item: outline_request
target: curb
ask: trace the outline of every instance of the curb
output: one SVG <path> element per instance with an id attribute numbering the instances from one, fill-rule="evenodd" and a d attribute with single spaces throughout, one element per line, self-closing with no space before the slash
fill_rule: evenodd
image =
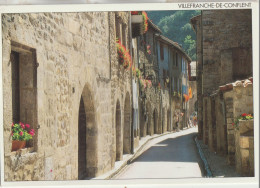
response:
<path id="1" fill-rule="evenodd" d="M 207 159 L 206 159 L 202 149 L 201 148 L 201 147 L 198 141 L 197 136 L 195 138 L 196 145 L 198 149 L 200 156 L 204 164 L 204 167 L 207 173 L 206 177 L 213 177 L 213 175 L 208 164 Z"/>
<path id="2" fill-rule="evenodd" d="M 143 153 L 144 151 L 141 150 L 145 147 L 143 146 L 145 146 L 152 140 L 159 137 L 164 136 L 168 134 L 171 134 L 176 132 L 177 131 L 173 132 L 169 132 L 162 134 L 159 135 L 148 139 L 149 140 L 145 141 L 143 145 L 141 146 L 140 147 L 133 155 L 132 157 L 131 157 L 121 165 L 119 169 L 114 172 L 104 179 L 107 180 L 108 180 L 112 178 L 116 175 L 121 172 L 121 170 L 125 168 L 125 167 L 131 163 Z"/>

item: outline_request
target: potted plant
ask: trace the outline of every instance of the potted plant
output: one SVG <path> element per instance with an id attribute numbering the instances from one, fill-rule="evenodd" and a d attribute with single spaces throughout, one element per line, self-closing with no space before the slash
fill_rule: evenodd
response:
<path id="1" fill-rule="evenodd" d="M 236 118 L 235 119 L 234 123 L 232 123 L 233 127 L 237 130 L 239 129 L 239 121 L 244 120 L 246 121 L 254 119 L 253 116 L 253 115 L 245 113 L 244 113 L 240 115 Z"/>
<path id="2" fill-rule="evenodd" d="M 136 70 L 136 77 L 139 78 L 140 78 L 141 74 L 141 72 L 137 67 Z"/>
<path id="3" fill-rule="evenodd" d="M 148 54 L 151 55 L 151 49 L 150 51 L 151 46 L 149 45 L 147 45 L 146 48 Z"/>
<path id="4" fill-rule="evenodd" d="M 12 133 L 11 131 L 12 139 L 12 151 L 16 151 L 25 147 L 26 145 L 26 141 L 30 141 L 35 134 L 35 133 L 34 129 L 30 129 L 30 125 L 28 124 L 24 124 L 20 122 L 15 124 L 13 122 L 12 127 Z"/>

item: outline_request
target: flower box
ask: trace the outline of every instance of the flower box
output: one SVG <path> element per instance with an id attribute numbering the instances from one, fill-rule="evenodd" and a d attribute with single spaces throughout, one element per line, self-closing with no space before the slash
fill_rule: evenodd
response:
<path id="1" fill-rule="evenodd" d="M 143 16 L 141 15 L 131 15 L 131 23 L 136 24 L 142 24 L 143 22 Z"/>

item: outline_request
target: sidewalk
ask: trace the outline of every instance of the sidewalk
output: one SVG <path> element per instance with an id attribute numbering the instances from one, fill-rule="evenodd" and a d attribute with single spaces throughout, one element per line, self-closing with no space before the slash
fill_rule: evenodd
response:
<path id="1" fill-rule="evenodd" d="M 235 167 L 228 164 L 225 156 L 221 156 L 216 154 L 216 153 L 209 150 L 208 146 L 204 144 L 202 140 L 197 140 L 203 153 L 213 177 L 243 177 L 237 173 Z"/>
<path id="2" fill-rule="evenodd" d="M 147 148 L 148 143 L 155 138 L 156 138 L 169 134 L 175 133 L 175 131 L 171 132 L 167 132 L 162 134 L 154 134 L 153 136 L 147 135 L 146 137 L 142 137 L 139 141 L 139 145 L 138 147 L 134 149 L 134 154 L 124 154 L 123 156 L 123 160 L 115 162 L 115 166 L 114 169 L 102 175 L 91 179 L 92 180 L 106 180 L 110 179 L 123 169 L 126 165 L 142 154 Z"/>

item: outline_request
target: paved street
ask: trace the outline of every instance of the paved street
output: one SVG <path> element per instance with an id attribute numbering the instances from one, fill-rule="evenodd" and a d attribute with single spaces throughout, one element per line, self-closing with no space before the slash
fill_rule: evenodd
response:
<path id="1" fill-rule="evenodd" d="M 202 173 L 201 169 L 199 165 L 200 160 L 193 137 L 197 132 L 197 128 L 191 128 L 183 131 L 166 135 L 155 139 L 148 145 L 149 149 L 148 149 L 139 157 L 131 164 L 126 167 L 123 171 L 114 178 L 117 179 L 142 179 L 161 178 L 159 179 L 168 178 L 195 178 L 202 177 Z"/>

